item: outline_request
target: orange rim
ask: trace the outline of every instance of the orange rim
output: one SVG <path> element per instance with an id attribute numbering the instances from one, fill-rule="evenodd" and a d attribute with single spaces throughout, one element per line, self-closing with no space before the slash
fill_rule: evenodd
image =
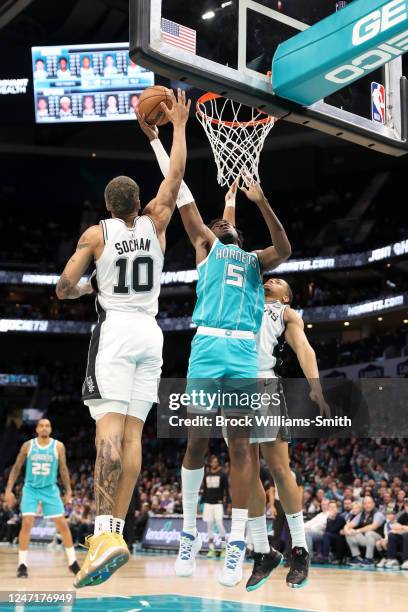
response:
<path id="1" fill-rule="evenodd" d="M 232 128 L 237 127 L 252 127 L 258 125 L 263 125 L 269 123 L 273 120 L 275 123 L 276 119 L 272 116 L 259 109 L 255 109 L 260 113 L 265 115 L 265 118 L 260 119 L 253 121 L 242 122 L 236 121 L 227 121 L 215 118 L 211 118 L 202 111 L 200 107 L 201 104 L 205 105 L 207 102 L 218 99 L 224 97 L 218 94 L 209 92 L 202 95 L 197 101 L 196 106 L 196 110 L 198 114 L 202 117 L 206 117 L 212 124 L 217 125 L 225 125 Z"/>

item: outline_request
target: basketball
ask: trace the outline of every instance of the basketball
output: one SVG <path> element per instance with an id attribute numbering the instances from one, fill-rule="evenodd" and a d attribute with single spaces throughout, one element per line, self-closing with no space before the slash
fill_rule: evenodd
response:
<path id="1" fill-rule="evenodd" d="M 145 90 L 140 98 L 139 105 L 139 110 L 140 114 L 145 116 L 147 123 L 154 125 L 161 126 L 167 124 L 168 120 L 165 114 L 160 107 L 161 102 L 164 102 L 170 109 L 172 106 L 172 100 L 170 96 L 171 90 L 163 86 L 156 85 Z"/>

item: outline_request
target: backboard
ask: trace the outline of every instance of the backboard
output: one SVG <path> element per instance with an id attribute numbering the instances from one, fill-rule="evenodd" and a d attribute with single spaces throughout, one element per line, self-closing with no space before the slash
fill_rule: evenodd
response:
<path id="1" fill-rule="evenodd" d="M 135 61 L 166 77 L 188 83 L 205 91 L 212 91 L 250 106 L 254 106 L 285 120 L 307 126 L 391 155 L 403 155 L 408 152 L 407 135 L 407 82 L 403 75 L 408 75 L 408 56 L 399 57 L 331 96 L 307 107 L 276 96 L 272 90 L 271 75 L 272 61 L 278 45 L 339 10 L 347 3 L 340 0 L 226 0 L 197 0 L 183 3 L 178 0 L 130 0 L 130 53 Z M 385 113 L 373 113 L 373 83 L 384 86 L 385 96 Z"/>

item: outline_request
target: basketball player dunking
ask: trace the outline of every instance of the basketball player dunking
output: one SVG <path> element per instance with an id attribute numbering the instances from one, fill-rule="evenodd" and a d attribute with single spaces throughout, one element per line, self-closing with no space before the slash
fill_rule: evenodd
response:
<path id="1" fill-rule="evenodd" d="M 249 519 L 248 524 L 254 543 L 254 565 L 252 573 L 247 583 L 247 590 L 251 591 L 259 588 L 282 559 L 282 555 L 268 545 L 265 508 L 266 504 L 265 490 L 259 477 L 259 446 L 273 477 L 288 524 L 292 541 L 292 551 L 290 561 L 290 569 L 286 578 L 287 586 L 298 589 L 306 584 L 309 570 L 309 556 L 306 543 L 301 499 L 296 481 L 291 471 L 289 461 L 288 442 L 278 437 L 277 439 L 259 438 L 251 438 L 252 465 L 254 469 L 249 508 Z M 271 278 L 264 283 L 265 301 L 262 324 L 257 337 L 257 344 L 259 372 L 258 377 L 262 379 L 277 378 L 274 369 L 277 361 L 274 352 L 282 335 L 295 353 L 304 374 L 310 384 L 310 396 L 320 409 L 320 413 L 330 416 L 330 410 L 324 399 L 319 378 L 319 372 L 315 353 L 305 334 L 303 321 L 290 306 L 293 298 L 291 288 L 285 280 L 277 278 Z M 228 198 L 223 217 L 235 226 L 235 198 Z"/>
<path id="2" fill-rule="evenodd" d="M 39 502 L 41 502 L 44 518 L 53 519 L 54 523 L 62 538 L 68 559 L 69 568 L 75 575 L 79 569 L 77 562 L 71 533 L 64 515 L 64 507 L 57 484 L 58 469 L 63 483 L 65 492 L 64 499 L 67 504 L 71 501 L 72 495 L 69 471 L 67 466 L 65 448 L 62 443 L 50 437 L 52 429 L 50 421 L 44 418 L 38 421 L 36 429 L 37 437 L 24 443 L 10 472 L 5 494 L 5 501 L 10 509 L 15 505 L 16 499 L 13 493 L 13 488 L 25 463 L 26 463 L 25 480 L 21 504 L 21 510 L 23 518 L 19 538 L 19 547 L 17 577 L 22 578 L 28 578 L 27 563 L 28 548 L 30 540 L 30 533 L 33 526 Z"/>
<path id="3" fill-rule="evenodd" d="M 88 554 L 73 584 L 78 588 L 102 583 L 129 559 L 129 552 L 122 535 L 124 522 L 141 466 L 141 438 L 143 426 L 152 405 L 157 399 L 158 382 L 161 375 L 163 335 L 156 321 L 165 247 L 165 232 L 175 208 L 177 196 L 185 170 L 186 156 L 185 126 L 188 119 L 190 102 L 186 103 L 185 93 L 178 90 L 178 101 L 171 92 L 172 106 L 170 110 L 162 103 L 162 109 L 173 126 L 173 142 L 168 175 L 161 185 L 157 195 L 141 212 L 138 185 L 129 177 L 117 177 L 108 184 L 105 191 L 106 206 L 112 217 L 88 229 L 79 240 L 76 252 L 67 265 L 57 285 L 57 294 L 60 299 L 74 299 L 89 291 L 89 284 L 85 289 L 78 283 L 91 262 L 96 261 L 97 298 L 96 303 L 99 320 L 91 338 L 86 376 L 83 388 L 83 398 L 96 422 L 96 459 L 94 480 L 96 515 L 94 535 L 87 538 Z"/>
<path id="4" fill-rule="evenodd" d="M 268 225 L 273 245 L 263 250 L 252 253 L 245 252 L 241 247 L 241 240 L 234 226 L 225 220 L 217 220 L 207 227 L 203 221 L 188 187 L 183 183 L 178 205 L 185 229 L 195 249 L 198 273 L 197 300 L 193 320 L 199 329 L 193 341 L 187 378 L 191 380 L 256 379 L 258 374 L 258 362 L 255 337 L 262 322 L 264 299 L 262 283 L 262 271 L 273 269 L 290 256 L 291 247 L 283 227 L 271 209 L 258 183 L 243 189 L 249 200 L 256 204 Z M 242 565 L 245 552 L 245 531 L 248 515 L 248 503 L 253 475 L 248 437 L 230 439 L 232 518 L 224 565 L 219 577 L 220 584 L 234 587 L 242 578 Z M 208 438 L 199 438 L 190 434 L 182 468 L 183 522 L 178 558 L 174 567 L 178 576 L 191 576 L 195 569 L 195 558 L 201 547 L 201 539 L 196 528 L 197 497 L 204 474 L 204 461 L 208 446 Z M 168 171 L 168 156 L 158 137 L 158 129 L 152 129 L 139 118 L 143 130 L 148 137 L 155 152 L 164 176 Z"/>

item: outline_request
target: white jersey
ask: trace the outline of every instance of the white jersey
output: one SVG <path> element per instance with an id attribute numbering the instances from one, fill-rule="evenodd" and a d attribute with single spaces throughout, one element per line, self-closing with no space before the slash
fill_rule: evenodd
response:
<path id="1" fill-rule="evenodd" d="M 276 358 L 273 353 L 280 337 L 285 332 L 284 313 L 288 306 L 278 301 L 265 302 L 263 317 L 261 327 L 257 335 L 258 368 L 260 372 L 266 372 L 274 369 L 276 362 Z"/>
<path id="2" fill-rule="evenodd" d="M 133 227 L 129 228 L 123 220 L 116 218 L 107 219 L 100 222 L 103 230 L 105 246 L 102 254 L 96 263 L 98 291 L 98 302 L 104 311 L 114 311 L 135 312 L 156 316 L 158 311 L 158 302 L 164 258 L 157 234 L 156 228 L 150 217 L 145 214 L 135 219 Z"/>

